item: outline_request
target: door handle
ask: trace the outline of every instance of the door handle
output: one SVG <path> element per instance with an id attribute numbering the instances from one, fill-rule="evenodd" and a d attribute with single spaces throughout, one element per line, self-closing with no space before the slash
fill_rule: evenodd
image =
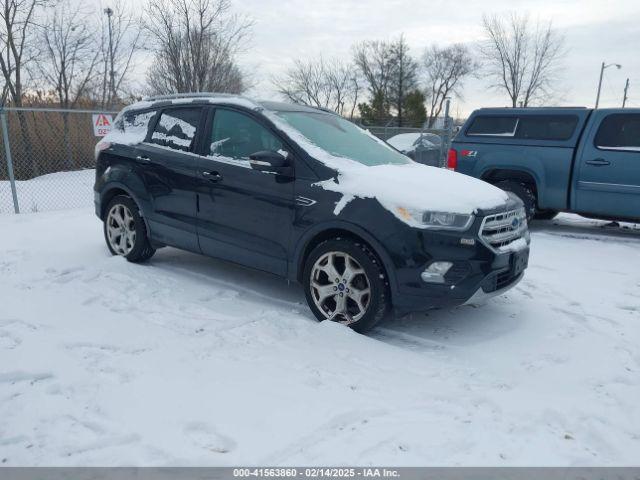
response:
<path id="1" fill-rule="evenodd" d="M 217 182 L 221 181 L 223 177 L 222 176 L 219 172 L 215 171 L 211 172 L 207 171 L 203 171 L 202 174 L 206 179 L 212 182 Z"/>
<path id="2" fill-rule="evenodd" d="M 151 161 L 151 159 L 149 157 L 140 155 L 136 157 L 136 161 L 137 161 L 140 163 L 150 163 Z"/>
<path id="3" fill-rule="evenodd" d="M 592 160 L 587 160 L 585 163 L 589 165 L 596 166 L 607 166 L 611 164 L 611 162 L 607 160 L 600 158 Z"/>

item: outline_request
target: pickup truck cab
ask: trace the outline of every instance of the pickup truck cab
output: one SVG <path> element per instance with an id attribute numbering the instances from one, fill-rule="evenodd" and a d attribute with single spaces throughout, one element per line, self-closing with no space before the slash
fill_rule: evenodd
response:
<path id="1" fill-rule="evenodd" d="M 486 181 L 518 195 L 525 204 L 528 218 L 551 218 L 561 211 L 578 213 L 586 217 L 634 221 L 640 220 L 640 109 L 534 108 L 493 108 L 477 110 L 473 113 L 455 138 L 448 156 L 448 168 Z"/>

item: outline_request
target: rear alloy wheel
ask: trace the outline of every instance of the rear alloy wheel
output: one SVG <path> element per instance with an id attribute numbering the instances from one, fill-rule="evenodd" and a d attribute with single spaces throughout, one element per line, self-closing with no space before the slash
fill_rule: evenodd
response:
<path id="1" fill-rule="evenodd" d="M 348 239 L 333 239 L 322 243 L 312 251 L 307 260 L 304 279 L 306 296 L 311 309 L 319 320 L 329 320 L 344 324 L 362 333 L 371 328 L 384 317 L 387 310 L 387 288 L 381 264 L 374 254 L 364 245 Z"/>
<path id="2" fill-rule="evenodd" d="M 135 223 L 131 212 L 128 207 L 122 204 L 117 204 L 112 207 L 107 216 L 106 225 L 107 240 L 111 249 L 118 255 L 125 256 L 131 252 L 135 244 L 136 234 Z"/>
<path id="3" fill-rule="evenodd" d="M 134 201 L 129 197 L 120 195 L 113 198 L 109 203 L 106 209 L 107 213 L 104 220 L 104 234 L 107 245 L 112 254 L 122 256 L 132 262 L 142 262 L 152 257 L 155 252 L 149 241 L 145 224 Z"/>

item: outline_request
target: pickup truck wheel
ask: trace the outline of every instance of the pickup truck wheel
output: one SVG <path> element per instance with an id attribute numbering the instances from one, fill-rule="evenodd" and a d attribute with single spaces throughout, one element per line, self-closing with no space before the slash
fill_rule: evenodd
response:
<path id="1" fill-rule="evenodd" d="M 533 189 L 527 184 L 519 182 L 506 180 L 497 183 L 494 185 L 505 191 L 513 193 L 521 199 L 524 204 L 527 220 L 528 222 L 532 220 L 536 214 L 537 207 L 537 199 Z"/>
<path id="2" fill-rule="evenodd" d="M 540 211 L 536 211 L 534 218 L 536 219 L 545 220 L 550 220 L 557 216 L 559 212 L 554 210 L 542 210 Z"/>
<path id="3" fill-rule="evenodd" d="M 306 260 L 303 276 L 304 289 L 308 304 L 317 319 L 321 321 L 328 320 L 344 324 L 356 331 L 362 333 L 370 329 L 385 316 L 389 308 L 389 295 L 385 272 L 379 259 L 367 246 L 360 242 L 346 238 L 334 238 L 323 242 L 313 249 Z"/>

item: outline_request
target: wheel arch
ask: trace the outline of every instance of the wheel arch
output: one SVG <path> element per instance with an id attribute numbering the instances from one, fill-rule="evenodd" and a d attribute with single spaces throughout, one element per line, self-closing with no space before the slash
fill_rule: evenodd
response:
<path id="1" fill-rule="evenodd" d="M 536 176 L 534 172 L 527 169 L 499 168 L 491 168 L 482 172 L 480 178 L 488 183 L 495 184 L 502 181 L 511 181 L 520 182 L 525 184 L 531 186 L 536 197 L 536 203 L 540 205 L 540 196 L 542 192 L 540 179 Z"/>
<path id="2" fill-rule="evenodd" d="M 100 195 L 100 219 L 104 221 L 106 213 L 106 209 L 110 201 L 118 195 L 122 195 L 130 197 L 135 202 L 138 207 L 140 215 L 144 221 L 148 234 L 150 230 L 147 217 L 144 212 L 142 204 L 135 194 L 126 186 L 118 182 L 111 182 L 104 187 Z"/>
<path id="3" fill-rule="evenodd" d="M 323 241 L 333 238 L 346 237 L 364 243 L 380 260 L 388 281 L 392 296 L 397 284 L 392 261 L 385 248 L 367 231 L 355 225 L 345 222 L 331 222 L 333 223 L 320 225 L 313 228 L 308 231 L 301 237 L 296 246 L 292 263 L 290 266 L 290 278 L 298 282 L 302 282 L 302 277 L 306 260 L 313 249 Z"/>

